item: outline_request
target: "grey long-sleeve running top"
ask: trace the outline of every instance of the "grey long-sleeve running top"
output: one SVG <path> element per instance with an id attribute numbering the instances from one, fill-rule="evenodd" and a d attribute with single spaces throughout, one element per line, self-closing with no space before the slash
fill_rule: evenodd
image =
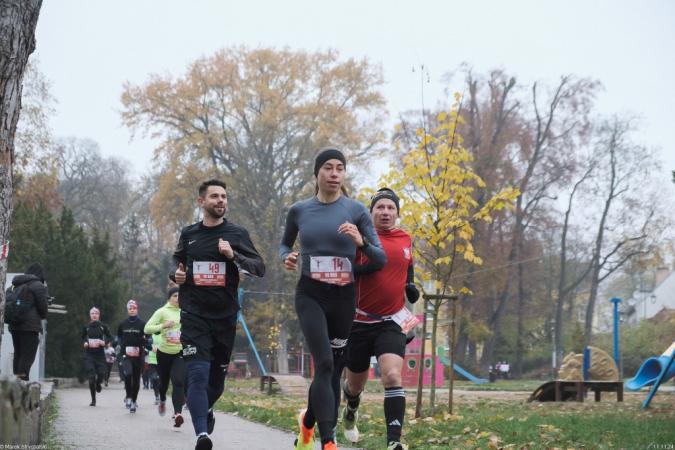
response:
<path id="1" fill-rule="evenodd" d="M 365 206 L 361 203 L 343 196 L 331 203 L 322 203 L 315 197 L 294 204 L 289 210 L 286 220 L 286 227 L 279 246 L 279 251 L 282 261 L 291 253 L 298 233 L 300 234 L 300 251 L 302 259 L 302 274 L 311 278 L 310 267 L 310 257 L 327 256 L 348 258 L 352 267 L 352 282 L 356 247 L 351 238 L 346 234 L 339 234 L 338 229 L 343 223 L 348 222 L 356 225 L 368 246 L 362 250 L 375 265 L 378 271 L 386 264 L 386 256 L 377 234 L 371 217 Z"/>

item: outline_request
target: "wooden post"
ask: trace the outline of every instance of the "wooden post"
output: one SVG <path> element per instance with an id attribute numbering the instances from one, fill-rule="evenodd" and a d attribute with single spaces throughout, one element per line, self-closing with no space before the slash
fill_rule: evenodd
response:
<path id="1" fill-rule="evenodd" d="M 427 300 L 448 300 L 452 301 L 451 316 L 451 322 L 450 320 L 451 328 L 450 353 L 450 365 L 449 388 L 449 398 L 448 411 L 452 415 L 453 407 L 454 371 L 454 349 L 455 343 L 456 321 L 455 319 L 456 315 L 456 301 L 459 297 L 458 294 L 440 295 L 442 294 L 425 294 L 425 305 Z M 433 370 L 435 370 L 435 361 L 432 361 Z"/>

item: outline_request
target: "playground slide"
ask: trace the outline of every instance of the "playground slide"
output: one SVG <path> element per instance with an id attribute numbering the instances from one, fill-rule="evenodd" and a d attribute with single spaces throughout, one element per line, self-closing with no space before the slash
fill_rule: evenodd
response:
<path id="1" fill-rule="evenodd" d="M 471 374 L 462 369 L 459 365 L 454 364 L 454 370 L 471 381 L 477 383 L 486 383 L 489 381 L 486 379 L 480 379 L 475 377 Z M 449 366 L 450 362 L 445 356 L 445 350 L 442 346 L 437 348 L 438 353 L 439 361 L 445 365 Z"/>
<path id="2" fill-rule="evenodd" d="M 635 377 L 625 383 L 625 387 L 630 390 L 638 390 L 645 386 L 655 383 L 668 363 L 675 350 L 675 342 L 658 358 L 654 357 L 648 359 L 643 363 Z M 675 376 L 675 364 L 672 364 L 665 376 L 660 382 L 665 382 L 674 376 Z"/>

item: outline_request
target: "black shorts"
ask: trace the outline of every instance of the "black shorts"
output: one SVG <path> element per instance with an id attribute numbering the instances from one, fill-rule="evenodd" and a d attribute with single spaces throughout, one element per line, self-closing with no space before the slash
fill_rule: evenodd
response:
<path id="1" fill-rule="evenodd" d="M 227 370 L 233 349 L 236 333 L 237 313 L 225 318 L 211 319 L 197 316 L 184 310 L 180 312 L 182 355 L 185 361 L 202 361 L 213 362 L 222 366 Z"/>
<path id="2" fill-rule="evenodd" d="M 85 362 L 85 370 L 91 375 L 102 374 L 106 374 L 107 368 L 105 357 L 102 352 L 101 355 L 97 355 L 85 354 L 84 360 Z"/>
<path id="3" fill-rule="evenodd" d="M 372 356 L 379 357 L 384 354 L 395 354 L 403 358 L 405 354 L 406 336 L 402 331 L 401 327 L 395 322 L 390 320 L 368 324 L 360 322 L 354 322 L 349 338 L 347 349 L 347 366 L 349 370 L 355 373 L 361 373 L 367 371 L 370 366 L 370 360 Z"/>

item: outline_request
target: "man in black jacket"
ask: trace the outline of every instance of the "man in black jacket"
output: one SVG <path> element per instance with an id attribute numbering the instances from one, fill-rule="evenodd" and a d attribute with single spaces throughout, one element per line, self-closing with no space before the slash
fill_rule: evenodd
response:
<path id="1" fill-rule="evenodd" d="M 45 276 L 43 267 L 37 261 L 28 267 L 25 274 L 16 276 L 12 280 L 13 289 L 17 289 L 23 284 L 27 284 L 28 295 L 26 300 L 28 309 L 25 320 L 21 323 L 16 325 L 7 325 L 12 337 L 14 350 L 13 363 L 13 371 L 16 376 L 24 381 L 29 381 L 29 373 L 35 359 L 39 343 L 39 335 L 43 330 L 41 321 L 47 317 L 48 305 L 48 291 L 44 284 Z M 11 286 L 7 291 L 6 296 L 12 290 Z"/>
<path id="2" fill-rule="evenodd" d="M 88 374 L 90 392 L 92 400 L 89 406 L 96 406 L 96 392 L 101 392 L 102 387 L 101 384 L 105 379 L 107 370 L 104 350 L 106 345 L 112 341 L 113 339 L 106 324 L 99 321 L 100 316 L 100 312 L 97 308 L 93 307 L 90 311 L 91 322 L 84 327 L 82 332 L 81 337 L 85 351 L 85 368 Z"/>
<path id="3" fill-rule="evenodd" d="M 237 294 L 240 272 L 257 278 L 265 275 L 265 266 L 246 229 L 230 222 L 224 218 L 227 208 L 226 184 L 219 180 L 208 180 L 200 186 L 197 202 L 203 213 L 203 220 L 182 229 L 172 260 L 169 277 L 179 285 L 179 298 L 181 330 L 181 343 L 183 347 L 183 357 L 188 366 L 189 380 L 187 400 L 197 440 L 195 450 L 212 450 L 212 442 L 209 436 L 213 431 L 215 420 L 213 413 L 213 405 L 223 392 L 236 332 L 237 313 L 239 309 Z"/>

